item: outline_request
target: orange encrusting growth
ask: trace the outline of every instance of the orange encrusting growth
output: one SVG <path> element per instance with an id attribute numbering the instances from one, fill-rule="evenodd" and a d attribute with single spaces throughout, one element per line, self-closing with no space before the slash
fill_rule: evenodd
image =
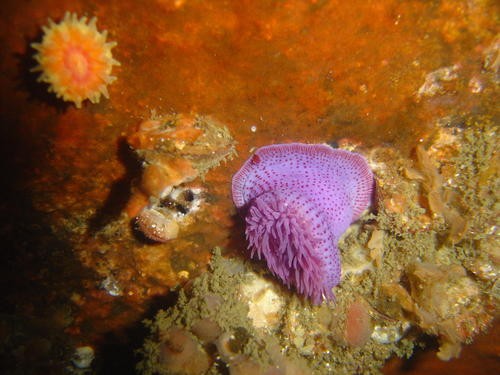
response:
<path id="1" fill-rule="evenodd" d="M 116 46 L 116 42 L 106 42 L 107 31 L 99 32 L 96 27 L 96 17 L 92 17 L 87 24 L 87 17 L 78 18 L 76 14 L 67 12 L 61 22 L 56 24 L 49 18 L 49 27 L 43 26 L 44 36 L 41 43 L 33 43 L 32 47 L 39 52 L 34 57 L 39 64 L 32 70 L 42 72 L 38 80 L 48 83 L 51 91 L 64 100 L 74 102 L 77 108 L 81 108 L 81 102 L 88 98 L 92 103 L 98 103 L 101 95 L 108 97 L 107 85 L 117 79 L 111 73 L 113 65 L 121 65 L 112 56 L 111 49 Z"/>

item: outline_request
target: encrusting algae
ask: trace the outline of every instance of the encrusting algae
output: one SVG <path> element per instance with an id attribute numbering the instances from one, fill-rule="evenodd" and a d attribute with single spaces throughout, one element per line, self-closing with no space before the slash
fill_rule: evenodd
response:
<path id="1" fill-rule="evenodd" d="M 49 84 L 49 90 L 65 101 L 73 102 L 79 109 L 84 100 L 88 99 L 93 103 L 98 103 L 102 94 L 105 98 L 109 97 L 107 86 L 117 79 L 111 75 L 112 67 L 121 64 L 112 57 L 111 49 L 116 46 L 116 42 L 106 42 L 107 31 L 99 32 L 96 27 L 97 18 L 93 17 L 87 22 L 87 17 L 78 18 L 77 14 L 67 12 L 61 22 L 56 24 L 49 18 L 49 25 L 43 27 L 44 35 L 41 43 L 33 43 L 32 46 L 37 52 L 34 57 L 38 64 L 32 71 L 41 73 L 38 80 Z"/>

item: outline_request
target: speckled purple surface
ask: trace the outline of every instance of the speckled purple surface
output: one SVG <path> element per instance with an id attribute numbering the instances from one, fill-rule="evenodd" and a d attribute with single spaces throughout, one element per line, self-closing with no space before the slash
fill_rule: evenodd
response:
<path id="1" fill-rule="evenodd" d="M 270 270 L 288 286 L 294 286 L 299 293 L 309 296 L 316 305 L 324 298 L 329 300 L 334 298 L 332 290 L 340 281 L 340 256 L 337 246 L 340 237 L 348 227 L 370 204 L 374 184 L 373 175 L 366 161 L 361 155 L 344 150 L 334 149 L 326 145 L 293 143 L 267 146 L 258 149 L 254 154 L 233 177 L 232 191 L 234 203 L 246 220 L 246 233 L 252 257 L 264 258 Z"/>

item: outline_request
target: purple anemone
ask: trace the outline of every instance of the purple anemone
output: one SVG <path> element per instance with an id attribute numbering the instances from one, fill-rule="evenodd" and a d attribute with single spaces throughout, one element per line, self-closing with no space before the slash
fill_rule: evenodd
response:
<path id="1" fill-rule="evenodd" d="M 374 183 L 373 175 L 364 157 L 359 154 L 319 144 L 305 144 L 293 143 L 266 146 L 259 149 L 253 155 L 233 177 L 232 192 L 234 203 L 246 221 L 246 234 L 252 257 L 266 260 L 269 269 L 289 287 L 294 286 L 298 292 L 311 298 L 316 305 L 324 298 L 331 300 L 335 297 L 331 289 L 340 282 L 340 256 L 337 244 L 340 237 L 348 227 L 370 205 Z"/>

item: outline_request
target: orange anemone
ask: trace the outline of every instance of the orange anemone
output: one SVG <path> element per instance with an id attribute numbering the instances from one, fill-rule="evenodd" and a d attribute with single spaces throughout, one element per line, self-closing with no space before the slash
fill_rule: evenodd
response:
<path id="1" fill-rule="evenodd" d="M 96 17 L 92 18 L 87 24 L 87 17 L 78 18 L 76 14 L 67 12 L 61 22 L 56 24 L 49 18 L 49 25 L 43 27 L 44 35 L 41 43 L 33 43 L 32 47 L 39 52 L 34 57 L 39 64 L 32 70 L 42 72 L 38 80 L 50 84 L 49 90 L 64 100 L 74 102 L 77 108 L 81 108 L 81 102 L 88 98 L 92 103 L 98 103 L 101 95 L 108 97 L 107 85 L 112 83 L 116 78 L 111 73 L 113 65 L 121 65 L 112 56 L 111 49 L 116 46 L 116 42 L 106 42 L 107 31 L 99 32 L 96 27 Z"/>

